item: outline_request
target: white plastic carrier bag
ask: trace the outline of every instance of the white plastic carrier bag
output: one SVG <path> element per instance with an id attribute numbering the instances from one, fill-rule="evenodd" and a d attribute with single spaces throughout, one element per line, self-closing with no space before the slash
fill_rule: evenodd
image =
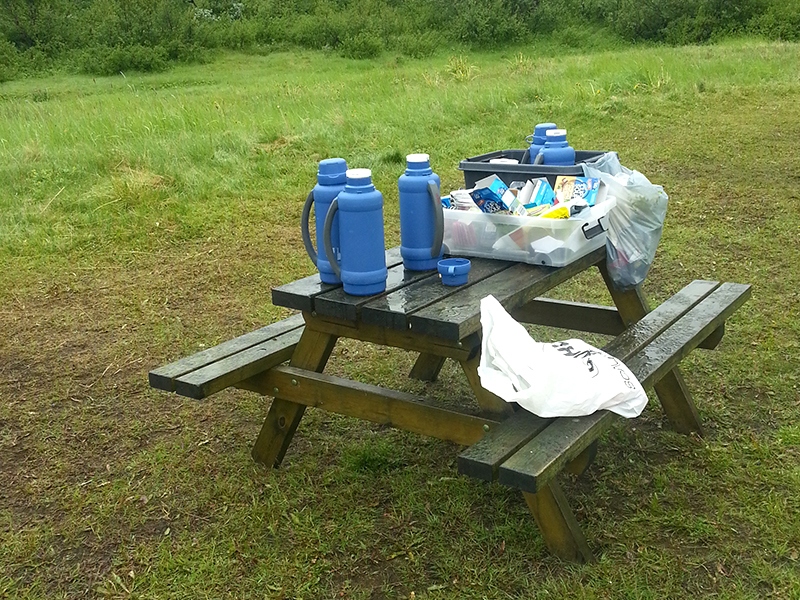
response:
<path id="1" fill-rule="evenodd" d="M 481 300 L 482 354 L 478 371 L 482 386 L 507 402 L 515 402 L 525 409 L 541 417 L 585 416 L 604 408 L 629 419 L 640 415 L 647 403 L 647 396 L 639 382 L 625 364 L 612 356 L 578 339 L 574 339 L 553 343 L 540 343 L 533 340 L 523 326 L 512 318 L 492 295 Z"/>

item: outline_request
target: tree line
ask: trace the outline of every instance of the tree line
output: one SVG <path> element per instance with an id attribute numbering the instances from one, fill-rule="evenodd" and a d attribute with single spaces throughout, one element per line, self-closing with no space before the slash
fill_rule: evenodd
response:
<path id="1" fill-rule="evenodd" d="M 800 0 L 236 0 L 0 0 L 0 81 L 53 68 L 69 68 L 92 74 L 110 74 L 128 70 L 151 71 L 166 69 L 170 63 L 200 61 L 217 47 L 262 53 L 292 47 L 330 49 L 350 58 L 370 58 L 388 50 L 412 57 L 428 56 L 441 47 L 493 48 L 528 43 L 547 35 L 578 47 L 587 31 L 600 32 L 610 41 L 663 43 L 675 45 L 702 43 L 729 36 L 750 35 L 793 41 L 800 39 Z"/>

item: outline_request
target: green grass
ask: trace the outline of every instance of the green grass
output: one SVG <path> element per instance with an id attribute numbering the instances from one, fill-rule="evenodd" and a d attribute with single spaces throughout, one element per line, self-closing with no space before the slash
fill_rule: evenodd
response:
<path id="1" fill-rule="evenodd" d="M 798 379 L 800 262 L 796 150 L 800 134 L 800 53 L 796 44 L 739 41 L 704 47 L 629 49 L 563 56 L 524 47 L 493 54 L 438 55 L 418 62 L 388 55 L 374 61 L 351 61 L 325 53 L 291 52 L 260 57 L 227 55 L 203 67 L 181 67 L 160 75 L 95 78 L 62 76 L 0 84 L 0 482 L 0 597 L 217 598 L 433 598 L 796 598 L 800 596 L 800 444 Z M 675 435 L 654 402 L 640 419 L 617 426 L 603 439 L 598 459 L 585 476 L 564 486 L 599 561 L 586 567 L 564 564 L 549 555 L 518 493 L 457 476 L 457 446 L 309 410 L 280 470 L 267 472 L 253 463 L 248 452 L 267 410 L 267 401 L 232 389 L 199 404 L 147 388 L 149 369 L 287 315 L 270 303 L 269 287 L 312 273 L 296 226 L 319 159 L 342 155 L 351 166 L 370 167 L 384 196 L 387 247 L 399 243 L 396 183 L 405 153 L 426 151 L 447 190 L 463 185 L 458 161 L 489 150 L 523 147 L 525 137 L 540 120 L 567 126 L 573 147 L 618 150 L 623 163 L 663 185 L 671 197 L 664 237 L 644 290 L 657 303 L 696 278 L 753 283 L 753 298 L 733 317 L 718 351 L 693 353 L 683 368 L 708 431 L 703 438 Z M 349 341 L 336 348 L 329 371 L 453 402 L 469 394 L 459 368 L 449 362 L 434 385 L 407 380 L 413 356 Z M 596 273 L 589 273 L 557 291 L 562 298 L 609 302 Z M 537 330 L 537 335 L 558 338 L 569 334 Z"/>

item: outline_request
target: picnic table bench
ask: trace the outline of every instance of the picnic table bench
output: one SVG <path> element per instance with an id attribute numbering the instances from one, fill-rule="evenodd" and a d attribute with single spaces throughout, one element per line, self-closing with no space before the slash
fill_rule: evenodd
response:
<path id="1" fill-rule="evenodd" d="M 272 289 L 273 304 L 302 311 L 296 315 L 149 372 L 150 386 L 200 400 L 232 385 L 274 398 L 252 451 L 255 461 L 268 466 L 280 465 L 307 405 L 453 442 L 467 447 L 458 458 L 459 473 L 521 490 L 549 549 L 564 560 L 589 561 L 593 556 L 556 478 L 563 469 L 579 474 L 593 461 L 600 436 L 617 417 L 602 410 L 586 417 L 545 419 L 518 409 L 481 387 L 477 369 L 480 359 L 480 300 L 491 293 L 520 322 L 616 336 L 603 350 L 627 364 L 646 389 L 654 388 L 666 415 L 680 433 L 701 432 L 700 419 L 677 364 L 695 347 L 715 348 L 723 337 L 725 321 L 749 298 L 750 285 L 695 280 L 651 312 L 640 289 L 619 292 L 612 285 L 605 266 L 605 248 L 597 250 L 564 267 L 552 268 L 488 259 L 474 259 L 467 285 L 456 287 L 442 286 L 436 272 L 405 272 L 398 248 L 386 251 L 388 274 L 386 292 L 372 297 L 349 296 L 338 286 L 325 284 L 315 275 Z M 339 337 L 405 349 L 419 354 L 409 376 L 434 381 L 447 358 L 459 361 L 480 408 L 479 414 L 443 407 L 423 397 L 322 373 Z M 581 272 L 597 266 L 617 308 L 543 298 L 544 294 Z"/>

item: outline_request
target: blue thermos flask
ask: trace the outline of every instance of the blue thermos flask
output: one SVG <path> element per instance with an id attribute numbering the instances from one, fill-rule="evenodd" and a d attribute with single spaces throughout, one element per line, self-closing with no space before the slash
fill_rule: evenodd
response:
<path id="1" fill-rule="evenodd" d="M 575 166 L 575 150 L 567 143 L 566 136 L 567 133 L 565 129 L 551 129 L 546 132 L 546 139 L 544 147 L 540 151 L 541 159 L 537 159 L 537 163 L 554 166 Z"/>
<path id="2" fill-rule="evenodd" d="M 530 144 L 529 151 L 529 164 L 535 164 L 536 157 L 544 146 L 546 139 L 546 131 L 553 129 L 557 129 L 557 125 L 554 123 L 540 123 L 535 126 L 534 133 L 526 137 L 526 141 Z"/>
<path id="3" fill-rule="evenodd" d="M 307 253 L 318 269 L 322 282 L 330 284 L 338 284 L 342 282 L 331 265 L 323 241 L 324 222 L 332 202 L 345 187 L 347 166 L 345 160 L 341 158 L 332 158 L 320 161 L 317 176 L 317 184 L 308 196 L 305 203 L 301 219 L 302 237 Z M 315 208 L 316 238 L 318 253 L 314 248 L 311 239 L 309 228 L 309 218 L 312 204 Z M 339 242 L 338 219 L 333 221 L 331 245 L 334 253 L 339 251 Z"/>
<path id="4" fill-rule="evenodd" d="M 345 292 L 352 295 L 363 296 L 381 293 L 385 290 L 388 273 L 385 260 L 385 245 L 383 219 L 383 195 L 372 185 L 370 169 L 351 169 L 346 171 L 346 184 L 344 189 L 332 203 L 326 217 L 323 229 L 323 238 L 324 246 L 334 272 L 341 278 Z M 333 226 L 337 213 L 339 223 L 340 263 L 332 249 Z"/>
<path id="5" fill-rule="evenodd" d="M 443 254 L 442 249 L 444 218 L 440 194 L 440 178 L 430 168 L 429 154 L 409 154 L 407 158 L 407 167 L 405 173 L 398 180 L 401 235 L 401 254 L 405 269 L 413 271 L 423 271 L 435 269 Z"/>

